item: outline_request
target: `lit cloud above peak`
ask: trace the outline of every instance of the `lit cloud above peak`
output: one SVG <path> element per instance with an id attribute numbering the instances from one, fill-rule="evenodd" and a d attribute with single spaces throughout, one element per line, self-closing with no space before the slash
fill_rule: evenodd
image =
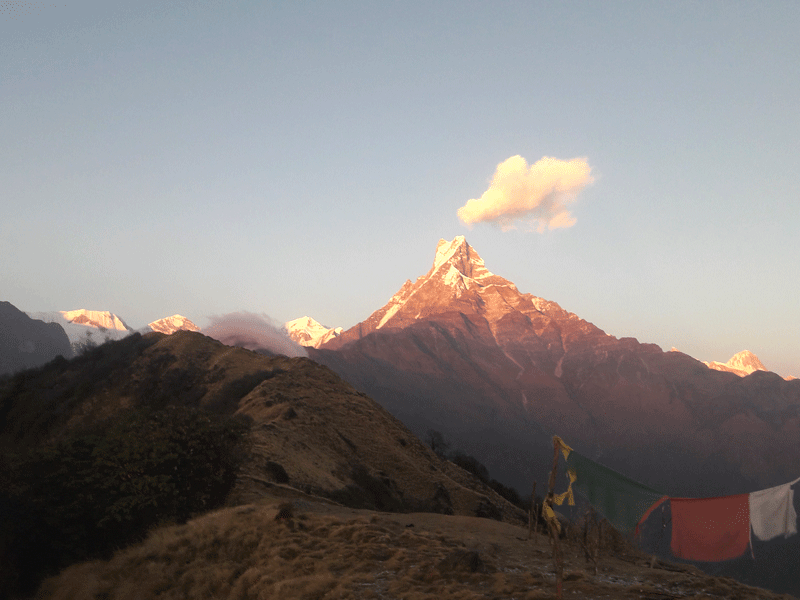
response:
<path id="1" fill-rule="evenodd" d="M 515 228 L 517 222 L 527 223 L 540 233 L 546 230 L 570 227 L 577 222 L 567 207 L 586 186 L 592 183 L 591 168 L 584 157 L 565 160 L 549 157 L 543 157 L 529 167 L 525 159 L 516 154 L 498 165 L 488 190 L 478 199 L 471 199 L 458 210 L 459 220 L 468 225 L 480 222 L 496 222 L 504 231 Z"/>

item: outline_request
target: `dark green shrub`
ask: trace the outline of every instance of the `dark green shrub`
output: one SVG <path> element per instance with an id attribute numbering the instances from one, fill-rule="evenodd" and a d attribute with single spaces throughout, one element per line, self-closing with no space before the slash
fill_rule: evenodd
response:
<path id="1" fill-rule="evenodd" d="M 467 455 L 462 452 L 457 452 L 450 457 L 451 461 L 463 469 L 477 477 L 483 482 L 488 484 L 490 480 L 489 474 L 487 468 L 474 457 Z"/>
<path id="2" fill-rule="evenodd" d="M 265 467 L 276 483 L 284 484 L 289 483 L 290 479 L 284 467 L 280 464 L 276 462 L 272 461 L 267 461 Z"/>
<path id="3" fill-rule="evenodd" d="M 394 481 L 387 477 L 378 478 L 370 474 L 366 467 L 357 463 L 352 469 L 351 474 L 352 483 L 341 489 L 330 493 L 329 497 L 335 501 L 354 508 L 362 508 L 392 512 L 401 512 L 408 509 L 399 492 Z"/>
<path id="4" fill-rule="evenodd" d="M 445 438 L 443 434 L 436 430 L 428 429 L 425 437 L 425 441 L 438 456 L 446 459 L 451 445 Z"/>
<path id="5" fill-rule="evenodd" d="M 530 502 L 524 502 L 517 491 L 513 488 L 504 485 L 496 480 L 492 479 L 489 483 L 490 487 L 501 496 L 516 506 L 527 510 L 530 506 Z"/>
<path id="6" fill-rule="evenodd" d="M 240 420 L 185 407 L 168 407 L 156 412 L 132 411 L 91 430 L 73 434 L 55 444 L 13 458 L 3 465 L 0 505 L 3 515 L 0 550 L 18 576 L 10 585 L 14 591 L 28 593 L 42 576 L 78 560 L 109 555 L 118 548 L 143 538 L 149 528 L 160 523 L 184 521 L 194 514 L 220 506 L 234 484 L 243 453 L 247 425 Z"/>
<path id="7" fill-rule="evenodd" d="M 471 473 L 496 492 L 511 503 L 528 511 L 531 502 L 523 500 L 515 489 L 505 485 L 496 480 L 491 478 L 487 468 L 475 458 L 458 451 L 448 458 L 454 463 L 463 469 Z"/>

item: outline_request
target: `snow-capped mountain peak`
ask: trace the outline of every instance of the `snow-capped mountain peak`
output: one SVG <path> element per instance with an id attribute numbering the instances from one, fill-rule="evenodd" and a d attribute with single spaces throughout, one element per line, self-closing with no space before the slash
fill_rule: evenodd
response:
<path id="1" fill-rule="evenodd" d="M 458 277 L 459 273 L 463 277 L 483 282 L 491 278 L 495 279 L 494 283 L 514 287 L 512 283 L 495 275 L 486 269 L 483 259 L 478 254 L 466 241 L 465 236 L 456 236 L 451 242 L 442 239 L 438 242 L 436 254 L 432 268 L 425 277 L 430 278 L 444 267 L 446 267 L 441 276 L 451 285 L 458 285 L 463 284 L 468 286 L 468 282 Z"/>
<path id="2" fill-rule="evenodd" d="M 745 376 L 757 371 L 767 371 L 767 369 L 756 355 L 748 350 L 744 350 L 736 354 L 724 364 L 717 361 L 705 362 L 707 366 L 715 370 L 731 372 L 741 376 Z"/>
<path id="3" fill-rule="evenodd" d="M 181 330 L 196 331 L 200 331 L 200 328 L 187 318 L 181 315 L 177 314 L 169 317 L 163 318 L 148 324 L 148 327 L 153 331 L 168 334 Z"/>
<path id="4" fill-rule="evenodd" d="M 290 339 L 304 346 L 311 346 L 316 348 L 341 334 L 343 329 L 340 327 L 332 328 L 328 328 L 322 325 L 311 317 L 306 316 L 286 322 L 284 326 Z"/>
<path id="5" fill-rule="evenodd" d="M 374 329 L 380 329 L 402 312 L 406 322 L 415 320 L 430 312 L 436 312 L 437 308 L 449 306 L 452 301 L 460 299 L 471 305 L 481 304 L 484 293 L 495 287 L 507 288 L 517 293 L 517 287 L 511 282 L 490 272 L 479 255 L 467 242 L 464 236 L 456 236 L 451 242 L 441 239 L 438 243 L 433 265 L 426 275 L 419 277 L 413 284 L 409 279 L 403 286 L 382 309 L 373 314 L 367 322 L 375 321 Z"/>
<path id="6" fill-rule="evenodd" d="M 443 313 L 470 315 L 485 319 L 494 332 L 497 323 L 506 313 L 523 311 L 537 313 L 557 311 L 564 312 L 557 305 L 527 294 L 521 294 L 512 282 L 490 272 L 479 255 L 467 242 L 464 236 L 457 236 L 451 241 L 442 239 L 438 242 L 433 264 L 428 272 L 414 281 L 407 280 L 394 296 L 383 307 L 372 313 L 368 319 L 345 332 L 334 341 L 331 348 L 336 348 L 383 328 L 404 328 L 418 321 L 427 319 Z"/>
<path id="7" fill-rule="evenodd" d="M 451 258 L 454 253 L 468 245 L 464 236 L 456 236 L 450 243 L 443 238 L 438 241 L 433 267 L 434 271 L 440 266 Z"/>
<path id="8" fill-rule="evenodd" d="M 734 355 L 726 364 L 730 367 L 742 370 L 751 373 L 757 370 L 761 370 L 766 371 L 766 368 L 756 355 L 748 350 L 744 350 Z"/>
<path id="9" fill-rule="evenodd" d="M 76 324 L 102 329 L 122 331 L 133 331 L 119 316 L 107 311 L 95 311 L 83 309 L 77 309 L 70 311 L 60 311 L 60 313 L 66 321 Z"/>

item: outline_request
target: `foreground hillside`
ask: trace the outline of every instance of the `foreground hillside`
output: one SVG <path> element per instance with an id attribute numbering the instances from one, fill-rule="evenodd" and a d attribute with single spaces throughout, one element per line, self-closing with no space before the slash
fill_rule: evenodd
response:
<path id="1" fill-rule="evenodd" d="M 182 331 L 169 336 L 156 333 L 140 336 L 135 334 L 119 342 L 106 344 L 72 361 L 57 361 L 38 371 L 25 372 L 0 384 L 0 444 L 5 448 L 18 450 L 64 438 L 67 434 L 135 408 L 155 411 L 170 406 L 198 407 L 213 414 L 238 416 L 249 424 L 251 443 L 231 498 L 235 501 L 256 499 L 263 488 L 279 481 L 310 492 L 344 498 L 350 495 L 366 507 L 384 509 L 415 509 L 473 515 L 483 510 L 511 518 L 515 513 L 508 503 L 462 471 L 437 456 L 383 408 L 339 378 L 332 371 L 307 359 L 267 356 L 240 348 L 232 348 L 196 332 Z"/>
<path id="2" fill-rule="evenodd" d="M 178 522 L 211 509 L 256 501 L 276 485 L 330 498 L 344 505 L 390 511 L 426 511 L 520 521 L 523 513 L 467 472 L 440 458 L 376 403 L 347 384 L 327 368 L 304 358 L 269 356 L 224 345 L 199 333 L 185 331 L 172 334 L 134 334 L 96 348 L 70 361 L 57 359 L 40 368 L 0 380 L 0 556 L 6 568 L 0 571 L 0 598 L 9 590 L 29 590 L 43 574 L 87 558 L 106 555 L 122 545 L 139 540 L 149 528 L 164 522 Z"/>
<path id="3" fill-rule="evenodd" d="M 554 580 L 548 540 L 540 534 L 528 539 L 527 528 L 487 519 L 419 513 L 397 514 L 351 509 L 275 487 L 258 502 L 215 512 L 181 525 L 154 530 L 145 542 L 117 553 L 111 560 L 86 563 L 71 567 L 42 586 L 38 597 L 52 599 L 218 598 L 223 599 L 272 598 L 297 599 L 421 599 L 553 598 Z M 597 572 L 585 561 L 581 545 L 564 539 L 565 575 L 564 598 L 645 599 L 733 599 L 744 600 L 788 598 L 726 579 L 706 576 L 694 568 L 660 563 L 612 540 L 602 549 Z"/>

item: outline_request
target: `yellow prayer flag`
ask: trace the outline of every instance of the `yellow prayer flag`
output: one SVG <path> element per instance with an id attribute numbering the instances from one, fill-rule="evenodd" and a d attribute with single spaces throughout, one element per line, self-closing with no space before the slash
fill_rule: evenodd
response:
<path id="1" fill-rule="evenodd" d="M 557 436 L 553 436 L 553 440 L 558 446 L 561 450 L 564 456 L 565 460 L 567 460 L 572 449 L 572 448 L 567 445 L 561 438 Z"/>

